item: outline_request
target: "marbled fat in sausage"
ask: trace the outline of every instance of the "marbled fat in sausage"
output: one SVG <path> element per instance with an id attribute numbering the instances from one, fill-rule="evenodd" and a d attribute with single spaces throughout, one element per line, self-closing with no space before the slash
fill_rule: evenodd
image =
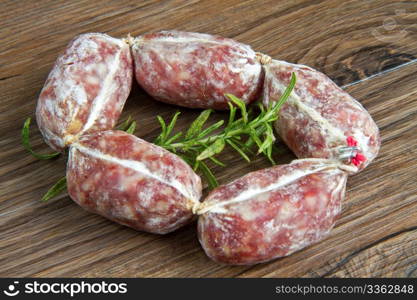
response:
<path id="1" fill-rule="evenodd" d="M 249 46 L 227 38 L 199 33 L 172 31 L 161 31 L 163 32 L 152 33 L 137 37 L 133 42 L 132 51 L 134 61 L 136 80 L 150 95 L 156 99 L 164 102 L 192 108 L 203 108 L 228 109 L 227 100 L 224 94 L 229 93 L 241 98 L 244 102 L 249 103 L 255 100 L 261 91 L 263 78 L 263 71 L 254 51 Z"/>
<path id="2" fill-rule="evenodd" d="M 90 211 L 101 215 L 109 219 L 138 230 L 161 234 L 170 232 L 189 222 L 193 216 L 193 209 L 198 206 L 202 189 L 200 177 L 180 158 L 164 149 L 125 132 L 110 130 L 83 136 L 70 146 L 67 174 L 68 191 L 71 198 L 82 207 Z"/>
<path id="3" fill-rule="evenodd" d="M 309 67 L 277 60 L 272 60 L 272 62 L 265 65 L 265 77 L 263 97 L 264 104 L 267 105 L 272 101 L 278 100 L 289 83 L 292 71 L 296 74 L 297 79 L 295 87 L 288 100 L 282 107 L 279 113 L 279 118 L 275 124 L 275 128 L 283 140 L 298 158 L 332 158 L 337 159 L 344 154 L 345 147 L 352 146 L 357 146 L 358 150 L 353 152 L 350 159 L 342 159 L 346 164 L 352 166 L 351 174 L 364 168 L 376 157 L 380 147 L 380 140 L 378 127 L 364 107 L 346 92 L 341 89 L 330 79 L 325 75 Z"/>
<path id="4" fill-rule="evenodd" d="M 77 139 L 80 135 L 113 128 L 117 121 L 127 98 L 130 93 L 133 69 L 129 45 L 123 40 L 117 39 L 101 33 L 87 33 L 75 37 L 70 43 L 63 54 L 59 56 L 45 83 L 39 97 L 36 111 L 37 123 L 46 142 L 54 149 L 61 151 L 69 144 Z"/>
<path id="5" fill-rule="evenodd" d="M 339 168 L 340 163 L 323 159 L 294 160 L 291 164 L 277 166 L 250 173 L 226 185 L 221 186 L 212 191 L 200 206 L 197 212 L 200 216 L 198 222 L 198 231 L 200 243 L 208 256 L 217 262 L 229 264 L 253 264 L 267 261 L 290 254 L 322 239 L 327 236 L 341 211 L 341 203 L 344 196 L 347 174 Z"/>

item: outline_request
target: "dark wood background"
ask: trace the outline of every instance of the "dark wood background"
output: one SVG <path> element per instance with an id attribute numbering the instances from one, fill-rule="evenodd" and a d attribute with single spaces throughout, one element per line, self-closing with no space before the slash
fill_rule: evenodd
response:
<path id="1" fill-rule="evenodd" d="M 417 1 L 370 0 L 352 1 L 324 0 L 269 1 L 56 1 L 2 0 L 0 7 L 0 276 L 26 276 L 187 277 L 394 277 L 417 277 L 417 187 L 416 148 L 417 132 Z M 276 58 L 306 64 L 323 71 L 360 101 L 370 112 L 381 129 L 382 149 L 376 161 L 360 174 L 350 177 L 342 215 L 328 239 L 290 256 L 260 265 L 232 267 L 216 264 L 206 257 L 197 240 L 195 223 L 167 236 L 160 236 L 137 232 L 86 212 L 64 195 L 46 204 L 39 201 L 45 191 L 65 173 L 65 157 L 50 161 L 36 161 L 20 145 L 20 130 L 25 118 L 34 115 L 37 97 L 48 73 L 58 54 L 75 35 L 84 32 L 105 32 L 116 37 L 171 29 L 212 33 L 234 38 Z M 155 115 L 170 116 L 179 108 L 155 102 L 135 84 L 122 118 L 132 115 L 139 123 L 137 135 L 150 141 L 159 131 Z M 246 163 L 230 151 L 221 156 L 229 167 L 214 169 L 220 180 L 225 183 L 250 171 L 269 166 L 266 159 L 258 158 L 251 164 Z M 34 122 L 31 128 L 32 140 L 35 150 L 44 153 L 50 151 L 43 141 Z M 182 109 L 183 115 L 179 121 L 179 128 L 185 128 L 198 112 Z M 288 163 L 295 157 L 282 144 L 283 153 L 277 158 L 279 163 Z M 219 113 L 217 119 L 226 115 Z"/>

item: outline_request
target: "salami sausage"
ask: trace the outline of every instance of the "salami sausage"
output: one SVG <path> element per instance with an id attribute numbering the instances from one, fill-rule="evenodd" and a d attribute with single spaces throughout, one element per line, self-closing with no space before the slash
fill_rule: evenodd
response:
<path id="1" fill-rule="evenodd" d="M 164 149 L 140 139 L 133 135 L 120 131 L 110 130 L 83 136 L 70 146 L 69 157 L 67 168 L 67 182 L 69 195 L 74 201 L 87 210 L 101 215 L 111 220 L 138 230 L 161 234 L 170 232 L 189 222 L 193 216 L 193 210 L 199 203 L 202 188 L 200 177 L 180 158 Z"/>
<path id="2" fill-rule="evenodd" d="M 226 185 L 218 187 L 209 194 L 197 211 L 199 215 L 198 226 L 199 241 L 208 256 L 217 262 L 229 264 L 253 264 L 267 261 L 290 254 L 322 239 L 327 236 L 341 210 L 341 202 L 344 196 L 347 173 L 339 169 L 340 163 L 323 159 L 294 160 L 291 164 L 277 166 L 250 173 Z"/>
<path id="3" fill-rule="evenodd" d="M 380 147 L 379 130 L 372 118 L 360 103 L 340 88 L 330 79 L 325 75 L 309 67 L 277 60 L 265 65 L 265 77 L 263 99 L 265 105 L 277 100 L 282 94 L 289 82 L 293 71 L 297 78 L 296 86 L 290 97 L 280 110 L 278 119 L 275 124 L 276 130 L 283 140 L 298 158 L 330 158 L 341 159 L 345 164 L 353 167 L 351 173 L 354 173 L 364 168 L 376 157 Z"/>
<path id="4" fill-rule="evenodd" d="M 63 54 L 59 56 L 45 83 L 39 97 L 36 111 L 37 123 L 46 142 L 56 150 L 61 151 L 69 144 L 77 139 L 80 135 L 113 128 L 117 121 L 131 88 L 132 74 L 132 60 L 129 45 L 125 41 L 111 37 L 107 35 L 98 33 L 88 33 L 77 36 L 72 40 Z"/>
<path id="5" fill-rule="evenodd" d="M 247 45 L 239 43 L 231 39 L 205 34 L 174 31 L 163 31 L 156 33 L 151 33 L 138 37 L 133 41 L 132 50 L 134 60 L 136 80 L 149 94 L 157 100 L 186 107 L 199 108 L 228 109 L 227 100 L 224 94 L 229 93 L 241 98 L 246 104 L 255 100 L 262 89 L 263 73 L 261 66 L 254 51 Z"/>

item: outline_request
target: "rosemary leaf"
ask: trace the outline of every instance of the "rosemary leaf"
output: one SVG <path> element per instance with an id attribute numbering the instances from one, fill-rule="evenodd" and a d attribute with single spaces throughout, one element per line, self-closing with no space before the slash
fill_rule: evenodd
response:
<path id="1" fill-rule="evenodd" d="M 162 145 L 163 144 L 165 140 L 166 130 L 166 124 L 164 120 L 161 116 L 158 115 L 157 118 L 158 122 L 159 121 L 161 128 L 161 132 L 159 136 L 155 139 L 154 143 L 160 145 Z"/>
<path id="2" fill-rule="evenodd" d="M 248 121 L 248 115 L 246 110 L 246 106 L 244 102 L 242 100 L 231 94 L 225 94 L 225 96 L 229 98 L 234 104 L 238 106 L 241 111 L 242 117 L 244 121 L 245 125 Z"/>
<path id="3" fill-rule="evenodd" d="M 177 133 L 166 141 L 166 144 L 171 144 L 177 140 L 182 136 L 182 132 L 179 132 Z"/>
<path id="4" fill-rule="evenodd" d="M 200 165 L 200 161 L 194 159 L 193 168 L 194 171 L 198 171 L 196 170 L 198 169 Z"/>
<path id="5" fill-rule="evenodd" d="M 186 133 L 185 138 L 185 139 L 189 139 L 195 136 L 200 133 L 203 127 L 203 126 L 213 111 L 212 109 L 207 109 L 200 113 L 200 115 L 195 119 Z"/>
<path id="6" fill-rule="evenodd" d="M 63 192 L 67 188 L 67 184 L 66 177 L 62 177 L 57 183 L 52 186 L 42 198 L 41 201 L 44 202 L 45 202 L 55 197 Z"/>
<path id="7" fill-rule="evenodd" d="M 240 146 L 238 146 L 233 142 L 230 140 L 225 141 L 233 148 L 248 162 L 250 162 L 250 158 L 245 154 L 243 150 L 238 147 Z"/>
<path id="8" fill-rule="evenodd" d="M 261 145 L 262 147 L 262 142 L 258 136 L 258 135 L 255 129 L 251 128 L 249 128 L 249 134 L 252 139 L 260 149 Z"/>
<path id="9" fill-rule="evenodd" d="M 165 138 L 169 138 L 168 137 L 171 133 L 177 121 L 178 117 L 181 113 L 180 111 L 177 111 L 172 118 L 171 121 L 167 127 L 166 132 Z"/>
<path id="10" fill-rule="evenodd" d="M 209 159 L 214 163 L 222 167 L 225 167 L 226 165 L 224 163 L 212 156 L 210 156 Z"/>
<path id="11" fill-rule="evenodd" d="M 251 154 L 249 155 L 254 155 L 254 153 L 251 148 L 244 143 L 240 141 L 242 139 L 238 136 L 236 137 L 232 137 L 234 138 L 228 139 L 238 146 L 246 153 Z"/>
<path id="12" fill-rule="evenodd" d="M 136 121 L 132 121 L 128 128 L 125 130 L 124 131 L 130 134 L 133 134 L 135 132 L 136 128 Z"/>
<path id="13" fill-rule="evenodd" d="M 219 186 L 218 182 L 214 175 L 208 167 L 203 161 L 199 161 L 198 169 L 202 172 L 203 175 L 206 179 L 208 183 L 210 189 L 213 189 Z"/>
<path id="14" fill-rule="evenodd" d="M 208 147 L 198 155 L 196 159 L 199 161 L 203 160 L 221 152 L 224 149 L 225 145 L 225 140 L 223 139 L 217 139 Z"/>
<path id="15" fill-rule="evenodd" d="M 296 82 L 296 77 L 295 73 L 292 73 L 291 77 L 290 82 L 286 89 L 280 98 L 277 103 L 277 109 L 278 111 L 281 107 L 289 97 L 295 86 Z"/>
<path id="16" fill-rule="evenodd" d="M 236 108 L 232 103 L 228 102 L 228 105 L 230 110 L 229 114 L 229 118 L 228 122 L 227 127 L 230 127 L 233 123 L 235 119 L 236 109 Z"/>
<path id="17" fill-rule="evenodd" d="M 129 117 L 124 121 L 116 128 L 117 130 L 126 131 L 129 127 L 132 120 L 131 121 L 132 117 L 131 116 L 127 116 Z"/>
<path id="18" fill-rule="evenodd" d="M 274 137 L 272 136 L 271 138 L 269 127 L 268 127 L 266 132 L 265 133 L 265 138 L 261 145 L 260 145 L 258 150 L 258 154 L 263 153 L 266 149 L 271 147 L 274 141 Z"/>
<path id="19" fill-rule="evenodd" d="M 56 152 L 48 154 L 39 154 L 33 151 L 29 141 L 29 129 L 31 121 L 31 117 L 27 118 L 22 129 L 21 136 L 21 140 L 23 145 L 25 149 L 31 153 L 31 155 L 35 157 L 40 160 L 46 160 L 54 158 L 60 155 L 61 154 L 60 152 Z"/>
<path id="20" fill-rule="evenodd" d="M 197 136 L 201 138 L 206 136 L 219 128 L 224 124 L 224 120 L 221 120 L 213 124 L 201 132 L 201 133 Z"/>

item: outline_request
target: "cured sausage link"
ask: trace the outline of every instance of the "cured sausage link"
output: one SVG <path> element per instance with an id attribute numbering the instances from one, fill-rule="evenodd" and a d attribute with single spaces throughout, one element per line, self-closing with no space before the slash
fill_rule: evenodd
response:
<path id="1" fill-rule="evenodd" d="M 123 40 L 117 39 L 101 33 L 87 33 L 75 37 L 69 44 L 63 54 L 58 57 L 47 79 L 38 99 L 36 114 L 38 126 L 45 140 L 53 149 L 61 151 L 83 134 L 104 130 L 112 129 L 116 123 L 131 89 L 132 75 L 132 60 L 128 43 Z"/>
<path id="2" fill-rule="evenodd" d="M 283 140 L 298 158 L 324 158 L 339 159 L 347 165 L 352 167 L 350 173 L 355 173 L 363 169 L 377 156 L 380 146 L 379 130 L 372 118 L 360 103 L 340 88 L 330 79 L 325 75 L 309 67 L 277 60 L 264 65 L 265 73 L 263 100 L 266 106 L 272 101 L 279 99 L 289 82 L 292 73 L 294 72 L 297 78 L 295 87 L 291 95 L 279 112 L 279 118 L 275 124 L 276 130 Z"/>
<path id="3" fill-rule="evenodd" d="M 179 157 L 157 146 L 140 139 L 133 135 L 120 131 L 103 131 L 82 137 L 70 146 L 69 157 L 67 168 L 67 179 L 68 191 L 71 198 L 82 207 L 90 211 L 101 215 L 111 220 L 138 230 L 161 234 L 170 232 L 189 222 L 193 216 L 193 210 L 199 203 L 202 188 L 200 177 Z"/>
<path id="4" fill-rule="evenodd" d="M 151 96 L 160 101 L 185 107 L 196 108 L 228 109 L 228 99 L 223 95 L 229 93 L 241 98 L 246 104 L 255 100 L 261 91 L 263 80 L 263 71 L 255 53 L 249 46 L 224 37 L 198 33 L 174 31 L 162 31 L 160 32 L 147 34 L 138 37 L 132 41 L 132 51 L 134 60 L 136 80 Z"/>
<path id="5" fill-rule="evenodd" d="M 290 254 L 321 240 L 327 236 L 341 211 L 341 203 L 344 196 L 347 176 L 346 172 L 339 170 L 339 162 L 322 159 L 305 159 L 294 161 L 287 165 L 281 165 L 250 173 L 226 185 L 221 186 L 212 191 L 200 206 L 197 212 L 200 216 L 198 222 L 198 233 L 200 242 L 207 255 L 217 262 L 229 264 L 253 264 L 267 261 Z"/>

